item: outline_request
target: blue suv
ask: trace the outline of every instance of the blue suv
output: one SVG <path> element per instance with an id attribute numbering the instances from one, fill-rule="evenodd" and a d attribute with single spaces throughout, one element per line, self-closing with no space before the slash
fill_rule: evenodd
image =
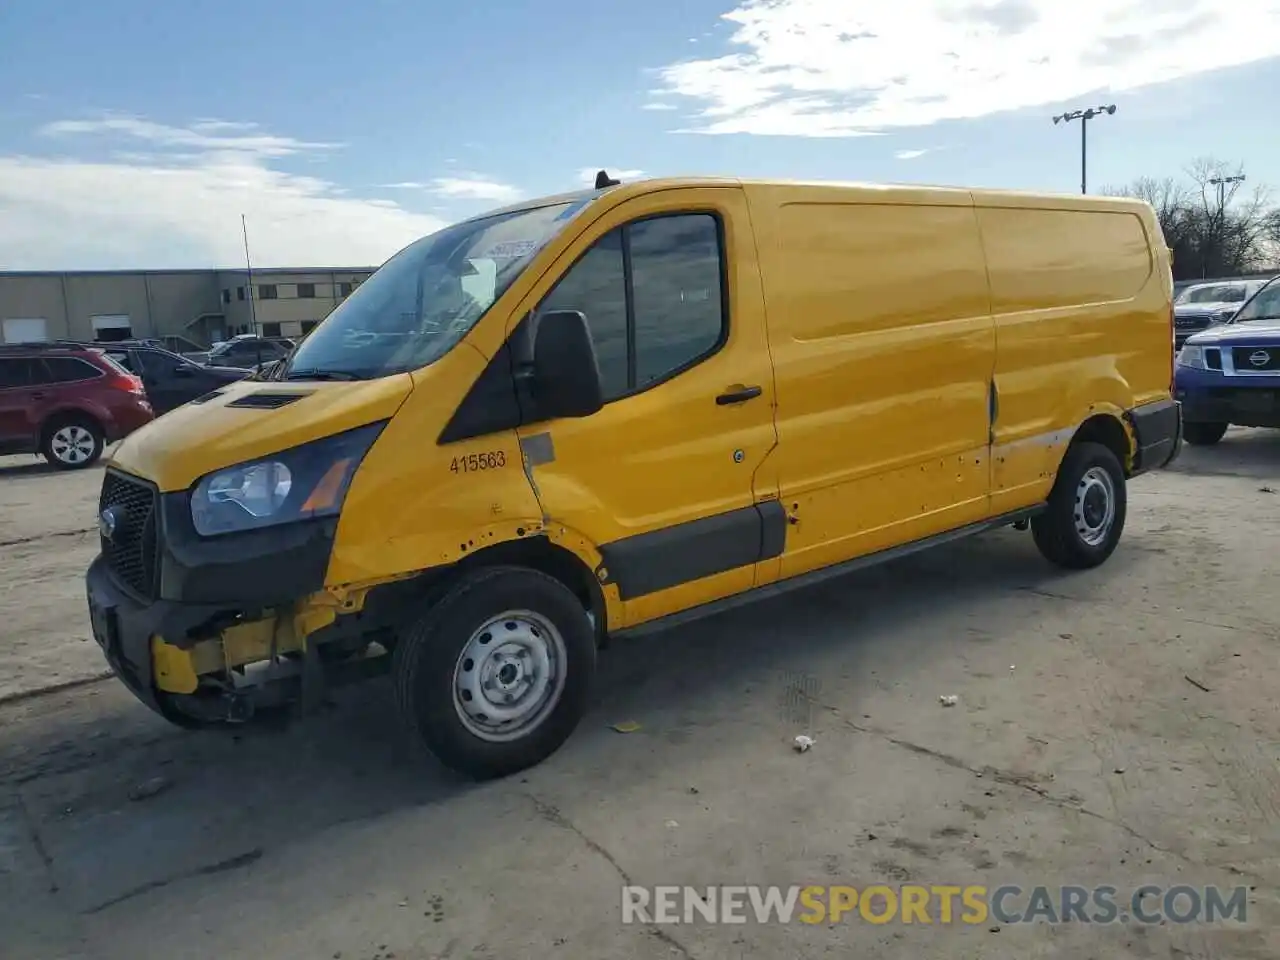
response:
<path id="1" fill-rule="evenodd" d="M 1175 371 L 1175 395 L 1182 405 L 1184 440 L 1197 446 L 1218 443 L 1230 425 L 1280 428 L 1280 281 L 1277 277 L 1258 290 L 1230 320 L 1189 337 L 1177 356 Z"/>

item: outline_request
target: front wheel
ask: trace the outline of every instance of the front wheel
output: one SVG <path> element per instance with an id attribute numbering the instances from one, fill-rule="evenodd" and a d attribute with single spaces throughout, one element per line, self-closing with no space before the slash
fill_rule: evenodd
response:
<path id="1" fill-rule="evenodd" d="M 1228 423 L 1198 422 L 1183 422 L 1183 436 L 1186 442 L 1193 445 L 1202 445 L 1206 446 L 1218 443 L 1224 436 L 1228 428 Z"/>
<path id="2" fill-rule="evenodd" d="M 1033 538 L 1042 555 L 1056 565 L 1069 569 L 1088 569 L 1102 564 L 1117 547 L 1126 518 L 1127 496 L 1124 473 L 1118 458 L 1105 446 L 1090 441 L 1071 445 L 1065 456 L 1045 511 L 1032 520 Z"/>
<path id="3" fill-rule="evenodd" d="M 586 709 L 596 661 L 595 632 L 580 600 L 560 582 L 535 570 L 496 566 L 471 572 L 441 595 L 395 646 L 392 669 L 398 707 L 409 727 L 447 767 L 479 781 L 502 777 L 535 765 L 553 754 L 571 735 Z"/>

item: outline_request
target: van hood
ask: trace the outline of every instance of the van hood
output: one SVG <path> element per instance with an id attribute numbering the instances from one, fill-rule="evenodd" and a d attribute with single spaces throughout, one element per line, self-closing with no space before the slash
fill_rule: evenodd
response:
<path id="1" fill-rule="evenodd" d="M 1267 320 L 1248 321 L 1215 327 L 1199 333 L 1188 339 L 1188 343 L 1196 345 L 1211 345 L 1223 343 L 1250 342 L 1248 343 L 1269 342 L 1280 343 L 1280 320 L 1271 319 Z"/>
<path id="2" fill-rule="evenodd" d="M 1243 306 L 1243 301 L 1239 302 L 1203 302 L 1174 304 L 1175 316 L 1191 315 L 1195 316 L 1212 314 L 1227 310 L 1233 310 Z"/>
<path id="3" fill-rule="evenodd" d="M 373 380 L 352 382 L 274 381 L 236 381 L 220 387 L 207 397 L 176 408 L 125 438 L 107 462 L 116 468 L 154 482 L 162 492 L 183 491 L 210 472 L 392 417 L 413 390 L 413 378 L 407 373 Z"/>

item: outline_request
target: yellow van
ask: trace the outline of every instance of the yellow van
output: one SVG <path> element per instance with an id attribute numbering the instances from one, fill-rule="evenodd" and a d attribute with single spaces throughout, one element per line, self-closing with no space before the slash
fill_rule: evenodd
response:
<path id="1" fill-rule="evenodd" d="M 475 778 L 502 776 L 539 762 L 563 744 L 584 712 L 598 649 L 608 636 L 657 627 L 1000 525 L 1029 526 L 1041 553 L 1062 568 L 1092 568 L 1112 554 L 1125 522 L 1127 479 L 1173 460 L 1182 441 L 1179 408 L 1172 398 L 1172 282 L 1167 251 L 1151 207 L 1138 201 L 915 187 L 675 179 L 621 185 L 602 176 L 597 189 L 520 204 L 448 227 L 403 249 L 326 318 L 269 381 L 233 383 L 170 413 L 129 437 L 109 460 L 100 501 L 101 553 L 86 575 L 93 630 L 115 672 L 143 702 L 181 726 L 240 722 L 269 707 L 314 705 L 330 685 L 389 671 L 403 717 L 444 763 Z"/>

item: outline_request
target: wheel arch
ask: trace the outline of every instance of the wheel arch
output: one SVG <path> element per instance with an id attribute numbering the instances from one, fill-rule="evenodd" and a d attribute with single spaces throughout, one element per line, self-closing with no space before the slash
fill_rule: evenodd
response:
<path id="1" fill-rule="evenodd" d="M 37 436 L 40 442 L 46 441 L 51 430 L 57 426 L 68 422 L 87 421 L 96 427 L 105 439 L 107 431 L 105 420 L 99 413 L 81 406 L 63 406 L 50 411 L 46 414 L 40 423 Z"/>
<path id="2" fill-rule="evenodd" d="M 496 566 L 517 566 L 536 570 L 560 582 L 574 593 L 595 618 L 598 640 L 603 639 L 609 624 L 609 607 L 602 588 L 592 568 L 575 552 L 553 541 L 550 536 L 543 534 L 505 541 L 484 548 L 470 555 L 457 564 L 458 575 L 478 568 Z"/>
<path id="3" fill-rule="evenodd" d="M 1092 414 L 1078 427 L 1071 439 L 1069 446 L 1087 442 L 1097 443 L 1107 448 L 1116 456 L 1127 478 L 1132 474 L 1135 447 L 1131 428 L 1122 417 L 1109 412 Z"/>

